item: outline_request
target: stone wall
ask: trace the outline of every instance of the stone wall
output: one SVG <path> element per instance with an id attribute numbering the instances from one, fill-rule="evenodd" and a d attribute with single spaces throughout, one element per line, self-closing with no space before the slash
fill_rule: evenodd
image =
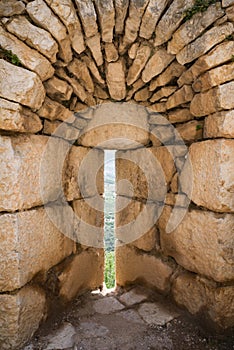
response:
<path id="1" fill-rule="evenodd" d="M 234 105 L 233 59 L 234 49 L 234 0 L 216 1 L 201 12 L 197 11 L 196 0 L 153 1 L 149 0 L 73 0 L 2 0 L 0 4 L 0 184 L 0 258 L 1 264 L 0 287 L 0 348 L 5 349 L 18 349 L 35 331 L 48 312 L 48 301 L 51 297 L 69 300 L 82 291 L 99 287 L 103 281 L 103 148 L 117 149 L 117 225 L 116 276 L 118 285 L 124 286 L 130 283 L 143 283 L 173 297 L 176 302 L 194 314 L 205 313 L 207 318 L 223 329 L 234 326 L 234 283 L 233 247 L 234 207 L 233 197 Z"/>

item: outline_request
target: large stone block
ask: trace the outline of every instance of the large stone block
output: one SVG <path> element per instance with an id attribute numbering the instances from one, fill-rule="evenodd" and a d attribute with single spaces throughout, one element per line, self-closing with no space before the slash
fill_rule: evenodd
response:
<path id="1" fill-rule="evenodd" d="M 2 0 L 0 4 L 0 17 L 5 17 L 9 16 L 18 15 L 24 12 L 25 8 L 25 6 L 23 2 L 18 0 Z"/>
<path id="2" fill-rule="evenodd" d="M 112 43 L 113 37 L 113 31 L 115 24 L 115 11 L 114 7 L 113 0 L 106 2 L 108 1 L 102 0 L 98 0 L 95 2 L 97 11 L 98 12 L 101 29 L 102 35 L 102 40 L 105 42 Z"/>
<path id="3" fill-rule="evenodd" d="M 116 100 L 119 101 L 125 98 L 126 94 L 125 77 L 125 70 L 124 61 L 120 60 L 116 62 L 109 63 L 107 67 L 107 83 L 109 91 L 111 97 Z"/>
<path id="4" fill-rule="evenodd" d="M 158 76 L 150 82 L 150 91 L 154 91 L 157 87 L 166 85 L 171 81 L 176 78 L 180 77 L 181 75 L 186 69 L 183 65 L 181 65 L 175 60 Z"/>
<path id="5" fill-rule="evenodd" d="M 151 53 L 151 49 L 149 46 L 145 45 L 141 45 L 138 49 L 136 53 L 136 56 L 131 67 L 129 68 L 127 78 L 127 83 L 129 86 L 133 84 L 139 77 L 141 72 L 145 66 L 149 58 Z"/>
<path id="6" fill-rule="evenodd" d="M 50 219 L 49 214 L 53 212 L 53 207 L 48 209 L 48 214 L 46 210 L 42 208 L 13 214 L 6 214 L 0 215 L 0 238 L 1 242 L 0 251 L 1 270 L 0 283 L 0 292 L 11 291 L 20 288 L 28 282 L 38 273 L 45 272 L 72 253 L 74 246 L 74 242 L 65 237 L 56 227 Z"/>
<path id="7" fill-rule="evenodd" d="M 61 101 L 61 102 L 70 100 L 73 90 L 71 86 L 66 82 L 63 80 L 56 78 L 58 77 L 53 76 L 52 78 L 46 81 L 44 85 L 47 93 L 53 99 Z"/>
<path id="8" fill-rule="evenodd" d="M 34 109 L 39 109 L 44 101 L 45 95 L 45 91 L 42 83 L 38 76 L 34 73 L 20 67 L 15 66 L 7 62 L 0 58 L 0 96 L 9 100 L 17 102 Z"/>
<path id="9" fill-rule="evenodd" d="M 75 0 L 78 10 L 81 20 L 86 37 L 89 38 L 97 34 L 98 30 L 97 24 L 96 22 L 97 18 L 93 2 L 90 0 L 78 1 L 80 0 Z"/>
<path id="10" fill-rule="evenodd" d="M 72 62 L 69 64 L 68 68 L 69 72 L 75 76 L 82 84 L 88 92 L 93 93 L 94 91 L 94 85 L 88 69 L 86 63 L 76 58 L 74 58 Z"/>
<path id="11" fill-rule="evenodd" d="M 122 34 L 124 30 L 125 20 L 127 13 L 129 4 L 129 0 L 114 0 L 115 8 L 115 32 L 118 34 Z"/>
<path id="12" fill-rule="evenodd" d="M 192 201 L 198 205 L 217 212 L 230 212 L 234 211 L 233 190 L 233 185 L 234 181 L 233 174 L 233 169 L 234 165 L 233 163 L 234 141 L 232 140 L 218 139 L 220 140 L 211 140 L 195 143 L 189 148 L 189 155 L 192 166 L 189 168 L 185 166 L 180 177 L 182 192 L 187 193 L 189 192 L 188 188 L 191 188 L 191 180 L 193 189 L 191 196 Z"/>
<path id="13" fill-rule="evenodd" d="M 166 105 L 167 109 L 171 109 L 176 107 L 182 104 L 184 104 L 192 100 L 194 95 L 192 88 L 188 85 L 184 85 L 181 89 L 177 90 L 174 94 L 169 97 L 166 103 Z"/>
<path id="14" fill-rule="evenodd" d="M 45 316 L 46 310 L 46 305 L 45 294 L 41 289 L 28 286 L 18 291 L 14 294 L 1 294 L 0 297 L 0 346 L 2 350 L 20 349 L 32 336 Z"/>
<path id="15" fill-rule="evenodd" d="M 229 138 L 234 138 L 234 110 L 229 110 L 231 111 L 224 111 L 220 112 L 210 115 L 205 119 L 204 130 L 204 137 L 207 138 L 216 138 L 220 137 Z"/>
<path id="16" fill-rule="evenodd" d="M 67 108 L 65 107 L 61 104 L 57 102 L 46 97 L 44 102 L 41 108 L 37 112 L 40 117 L 48 119 L 52 121 L 57 120 L 65 121 L 68 123 L 73 123 L 75 120 L 74 113 Z"/>
<path id="17" fill-rule="evenodd" d="M 160 47 L 150 59 L 146 65 L 144 70 L 142 74 L 142 79 L 145 83 L 149 82 L 152 78 L 158 75 L 173 61 L 174 57 L 174 56 L 168 53 L 165 49 L 161 48 Z"/>

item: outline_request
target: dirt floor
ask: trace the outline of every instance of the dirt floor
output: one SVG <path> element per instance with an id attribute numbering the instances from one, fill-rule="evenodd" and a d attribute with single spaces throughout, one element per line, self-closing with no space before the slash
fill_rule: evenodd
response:
<path id="1" fill-rule="evenodd" d="M 140 287 L 136 287 L 127 291 L 120 290 L 115 292 L 105 294 L 98 291 L 92 293 L 88 293 L 76 299 L 63 311 L 59 310 L 44 324 L 24 350 L 54 350 L 58 349 L 75 350 L 87 350 L 91 349 L 104 350 L 178 350 L 230 350 L 234 349 L 234 334 L 223 336 L 216 334 L 210 335 L 206 332 L 196 323 L 185 312 L 178 309 L 167 300 L 158 295 Z"/>

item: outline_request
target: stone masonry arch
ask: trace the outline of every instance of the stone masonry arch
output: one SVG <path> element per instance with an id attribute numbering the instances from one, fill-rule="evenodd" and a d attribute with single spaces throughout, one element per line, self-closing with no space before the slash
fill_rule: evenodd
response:
<path id="1" fill-rule="evenodd" d="M 205 0 L 202 6 L 195 0 L 65 0 L 2 0 L 0 4 L 0 261 L 0 349 L 19 349 L 32 335 L 49 312 L 49 299 L 68 301 L 83 291 L 101 287 L 103 280 L 103 213 L 101 197 L 103 193 L 103 148 L 118 148 L 116 160 L 118 188 L 117 207 L 122 208 L 117 215 L 117 230 L 126 225 L 130 234 L 150 222 L 150 227 L 143 234 L 127 240 L 120 236 L 116 252 L 117 272 L 117 284 L 123 286 L 136 283 L 145 284 L 173 298 L 176 303 L 195 315 L 205 315 L 214 326 L 222 330 L 234 326 L 233 203 L 234 71 L 234 0 Z M 84 223 L 99 230 L 99 237 L 88 235 Z M 135 227 L 137 218 L 143 212 L 147 214 Z M 80 219 L 74 221 L 73 212 Z M 56 224 L 50 219 L 56 217 Z"/>

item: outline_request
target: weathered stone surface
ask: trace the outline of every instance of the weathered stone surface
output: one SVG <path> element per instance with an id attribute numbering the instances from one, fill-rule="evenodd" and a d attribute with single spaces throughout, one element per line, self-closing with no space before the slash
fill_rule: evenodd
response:
<path id="1" fill-rule="evenodd" d="M 115 32 L 118 34 L 122 34 L 124 30 L 125 19 L 126 17 L 129 4 L 129 0 L 114 0 L 116 16 L 115 14 Z"/>
<path id="2" fill-rule="evenodd" d="M 157 325 L 162 326 L 166 324 L 174 319 L 179 316 L 178 312 L 173 308 L 169 305 L 164 305 L 158 302 L 159 303 L 153 302 L 155 303 L 146 302 L 148 303 L 144 303 L 139 307 L 138 312 L 145 322 L 150 325 Z"/>
<path id="3" fill-rule="evenodd" d="M 121 286 L 125 286 L 136 281 L 137 280 L 147 284 L 163 292 L 169 291 L 170 286 L 169 281 L 171 276 L 173 272 L 173 268 L 169 266 L 169 264 L 160 260 L 160 258 L 150 255 L 138 253 L 135 249 L 130 248 L 126 246 L 117 247 L 116 254 L 116 281 L 117 285 Z"/>
<path id="4" fill-rule="evenodd" d="M 59 45 L 59 53 L 62 59 L 66 62 L 71 61 L 72 57 L 71 44 L 69 39 L 67 35 L 66 28 L 58 18 L 54 14 L 52 11 L 46 4 L 43 0 L 35 0 L 28 3 L 26 7 L 28 13 L 31 18 L 36 24 L 50 32 L 53 37 L 58 41 Z"/>
<path id="5" fill-rule="evenodd" d="M 194 95 L 192 88 L 188 85 L 184 85 L 183 87 L 178 90 L 172 95 L 169 97 L 166 103 L 166 105 L 167 109 L 171 109 L 176 107 L 180 105 L 188 102 L 192 100 Z"/>
<path id="6" fill-rule="evenodd" d="M 94 96 L 103 100 L 107 100 L 109 98 L 109 94 L 103 89 L 100 86 L 96 85 L 95 87 Z"/>
<path id="7" fill-rule="evenodd" d="M 75 246 L 74 242 L 65 237 L 52 223 L 44 208 L 32 210 L 14 214 L 4 214 L 0 216 L 1 228 L 1 262 L 2 270 L 0 280 L 0 291 L 11 291 L 20 288 L 28 282 L 39 272 L 45 272 L 71 254 Z M 52 211 L 53 207 L 48 210 Z"/>
<path id="8" fill-rule="evenodd" d="M 176 55 L 177 61 L 181 64 L 185 64 L 190 62 L 203 55 L 209 50 L 216 45 L 223 41 L 225 38 L 233 33 L 233 24 L 231 23 L 226 23 L 226 24 L 212 28 L 206 32 L 200 37 L 193 42 L 189 44 Z"/>
<path id="9" fill-rule="evenodd" d="M 203 129 L 204 123 L 203 121 L 199 121 L 195 120 L 178 126 L 177 125 L 176 129 L 179 133 L 181 138 L 185 141 L 193 141 L 202 139 L 203 135 Z"/>
<path id="10" fill-rule="evenodd" d="M 46 80 L 54 74 L 54 70 L 52 66 L 49 61 L 35 50 L 30 48 L 22 42 L 12 35 L 7 32 L 0 26 L 0 36 L 1 46 L 6 50 L 11 50 L 19 59 L 22 65 L 38 74 L 42 81 Z"/>
<path id="11" fill-rule="evenodd" d="M 98 14 L 99 21 L 100 23 L 102 36 L 102 40 L 105 42 L 112 43 L 113 37 L 113 31 L 115 24 L 115 11 L 113 3 L 113 0 L 108 1 L 108 2 L 104 0 L 96 0 L 95 2 Z"/>
<path id="12" fill-rule="evenodd" d="M 42 83 L 38 76 L 34 73 L 24 69 L 20 67 L 15 66 L 1 59 L 0 60 L 0 96 L 7 99 L 17 102 L 34 109 L 39 109 L 44 101 L 45 95 L 45 91 L 43 87 Z"/>
<path id="13" fill-rule="evenodd" d="M 85 62 L 94 78 L 102 85 L 105 85 L 105 81 L 102 78 L 95 63 L 94 62 L 91 58 L 87 56 L 83 56 L 82 59 Z"/>
<path id="14" fill-rule="evenodd" d="M 139 78 L 140 74 L 144 68 L 150 56 L 151 52 L 151 48 L 148 46 L 144 44 L 137 49 L 136 56 L 132 65 L 129 69 L 126 81 L 129 86 L 131 85 Z"/>
<path id="15" fill-rule="evenodd" d="M 196 94 L 191 102 L 190 108 L 190 112 L 195 116 L 203 116 L 219 111 L 223 109 L 232 109 L 234 106 L 234 81 L 227 83 L 202 93 Z"/>
<path id="16" fill-rule="evenodd" d="M 132 44 L 128 51 L 128 55 L 130 58 L 130 59 L 134 60 L 135 58 L 140 45 L 139 42 L 136 42 Z"/>
<path id="17" fill-rule="evenodd" d="M 121 302 L 128 306 L 132 306 L 140 303 L 144 301 L 148 298 L 147 292 L 138 287 L 135 288 L 121 295 L 119 299 Z"/>
<path id="18" fill-rule="evenodd" d="M 184 72 L 178 80 L 179 87 L 180 86 L 186 84 L 192 83 L 199 75 L 208 70 L 212 68 L 222 64 L 230 60 L 234 51 L 234 42 L 232 41 L 226 41 L 218 45 L 207 54 L 199 58 L 189 69 Z"/>
<path id="19" fill-rule="evenodd" d="M 112 43 L 106 43 L 105 46 L 105 53 L 107 62 L 113 62 L 117 61 L 119 57 L 118 52 L 114 44 Z"/>
<path id="20" fill-rule="evenodd" d="M 47 146 L 48 137 L 39 135 L 26 136 L 20 135 L 16 137 L 1 136 L 1 153 L 0 157 L 1 169 L 0 207 L 0 211 L 15 211 L 35 207 L 47 202 L 56 200 L 61 191 L 60 178 L 62 170 L 64 153 L 68 145 L 64 141 L 54 138 Z M 42 161 L 48 164 L 45 172 L 45 164 L 42 168 Z M 47 153 L 44 153 L 47 148 Z"/>
<path id="21" fill-rule="evenodd" d="M 176 61 L 174 61 L 167 67 L 163 73 L 162 73 L 157 77 L 151 81 L 150 86 L 150 91 L 154 91 L 157 87 L 166 85 L 167 84 L 172 80 L 181 76 L 181 75 L 186 69 L 185 67 L 181 65 Z"/>
<path id="22" fill-rule="evenodd" d="M 190 110 L 186 108 L 181 108 L 183 109 L 177 109 L 168 113 L 168 119 L 170 123 L 179 123 L 188 121 L 193 119 L 194 117 L 190 112 Z"/>
<path id="23" fill-rule="evenodd" d="M 146 87 L 142 89 L 137 92 L 136 93 L 134 97 L 134 100 L 138 102 L 143 101 L 148 101 L 149 97 L 150 99 L 151 93 L 149 91 L 148 87 Z"/>
<path id="24" fill-rule="evenodd" d="M 155 102 L 165 97 L 167 97 L 171 95 L 177 90 L 177 87 L 171 86 L 168 86 L 164 87 L 159 90 L 155 93 L 153 95 L 150 100 L 151 102 Z"/>
<path id="25" fill-rule="evenodd" d="M 145 83 L 150 81 L 151 79 L 157 75 L 158 75 L 172 62 L 174 58 L 174 56 L 170 54 L 168 54 L 166 50 L 160 47 L 150 59 L 146 65 L 144 70 L 142 74 L 142 79 Z"/>
<path id="26" fill-rule="evenodd" d="M 234 22 L 234 3 L 233 5 L 227 8 L 226 9 L 226 14 L 229 21 Z"/>
<path id="27" fill-rule="evenodd" d="M 97 24 L 96 22 L 97 18 L 93 2 L 92 0 L 85 0 L 83 1 L 75 0 L 79 13 L 83 27 L 86 37 L 89 38 L 97 34 L 98 30 Z"/>
<path id="28" fill-rule="evenodd" d="M 41 289 L 28 286 L 13 294 L 0 294 L 0 323 L 1 327 L 0 340 L 0 345 L 2 350 L 18 349 L 24 345 L 38 328 L 41 321 L 45 315 L 46 302 L 44 293 Z"/>
<path id="29" fill-rule="evenodd" d="M 56 120 L 57 121 L 51 121 L 45 120 L 44 123 L 43 134 L 50 135 L 61 138 L 65 140 L 74 142 L 75 141 L 78 139 L 80 132 L 79 130 L 75 128 L 70 124 L 60 122 Z"/>
<path id="30" fill-rule="evenodd" d="M 110 63 L 109 63 L 107 67 L 107 83 L 109 91 L 111 97 L 116 100 L 119 101 L 125 98 L 126 94 L 125 77 L 125 68 L 124 61 L 121 59 L 116 62 Z"/>
<path id="31" fill-rule="evenodd" d="M 162 13 L 166 7 L 169 2 L 168 0 L 164 0 L 157 3 L 153 0 L 150 0 L 144 14 L 141 23 L 140 32 L 139 36 L 146 39 L 150 39 L 152 35 L 155 30 L 156 25 Z"/>
<path id="32" fill-rule="evenodd" d="M 226 82 L 226 81 L 230 81 L 234 80 L 234 63 L 229 63 L 231 64 L 224 65 L 220 67 L 215 68 L 207 72 L 202 75 L 194 82 L 192 86 L 194 91 L 199 92 L 208 90 L 215 86 L 220 85 Z"/>
<path id="33" fill-rule="evenodd" d="M 75 51 L 79 54 L 85 50 L 85 48 L 83 36 L 81 27 L 80 22 L 76 13 L 76 11 L 71 0 L 45 0 L 47 3 L 67 28 L 71 41 L 72 46 Z"/>
<path id="34" fill-rule="evenodd" d="M 29 133 L 35 133 L 39 132 L 42 128 L 42 124 L 39 117 L 33 113 L 29 110 L 24 108 L 20 105 L 18 103 L 14 103 L 0 98 L 0 129 L 8 131 L 24 132 Z"/>
<path id="35" fill-rule="evenodd" d="M 103 58 L 101 50 L 100 37 L 99 33 L 98 35 L 97 33 L 96 35 L 90 38 L 86 39 L 86 43 L 90 50 L 97 65 L 97 66 L 101 66 L 103 63 Z"/>
<path id="36" fill-rule="evenodd" d="M 121 304 L 118 300 L 113 297 L 108 297 L 94 301 L 93 306 L 94 309 L 97 313 L 102 314 L 108 315 L 114 312 L 116 312 L 124 309 L 125 308 L 123 304 Z"/>
<path id="37" fill-rule="evenodd" d="M 234 142 L 231 140 L 220 139 L 218 140 L 210 140 L 190 145 L 189 154 L 192 165 L 192 170 L 193 174 L 185 167 L 180 177 L 181 186 L 184 193 L 188 192 L 187 186 L 189 185 L 188 180 L 189 179 L 193 181 L 193 188 L 191 198 L 193 202 L 200 206 L 202 206 L 211 210 L 219 212 L 230 212 L 234 210 L 233 193 L 233 154 Z"/>
<path id="38" fill-rule="evenodd" d="M 173 285 L 172 290 L 175 301 L 180 305 L 184 306 L 193 314 L 200 313 L 204 310 L 207 310 L 209 316 L 212 321 L 216 323 L 219 327 L 224 328 L 232 327 L 234 324 L 233 320 L 234 306 L 233 298 L 234 286 L 218 286 L 214 285 L 207 280 L 191 274 L 186 273 L 177 277 Z"/>
<path id="39" fill-rule="evenodd" d="M 58 349 L 56 350 L 63 349 L 73 347 L 75 340 L 76 330 L 74 326 L 73 327 L 71 323 L 64 323 L 63 321 L 63 325 L 61 327 L 45 338 L 47 340 L 48 338 L 48 344 L 44 350 L 51 350 Z"/>
<path id="40" fill-rule="evenodd" d="M 223 7 L 227 7 L 234 4 L 234 1 L 232 0 L 222 0 L 222 5 Z"/>
<path id="41" fill-rule="evenodd" d="M 78 79 L 86 89 L 88 92 L 93 93 L 94 91 L 94 85 L 88 69 L 85 63 L 85 62 L 82 61 L 76 58 L 74 58 L 72 62 L 68 65 L 68 69 L 70 73 L 71 73 L 78 78 Z"/>
<path id="42" fill-rule="evenodd" d="M 56 62 L 56 55 L 58 51 L 58 46 L 56 42 L 52 37 L 49 32 L 32 24 L 25 17 L 22 16 L 13 18 L 11 22 L 7 26 L 8 31 L 9 31 L 23 41 L 28 45 L 34 48 L 41 53 L 47 57 L 52 63 Z"/>
<path id="43" fill-rule="evenodd" d="M 231 111 L 224 111 L 213 114 L 209 116 L 205 119 L 204 132 L 204 137 L 207 138 L 221 137 L 230 138 L 234 138 L 234 110 L 229 110 Z"/>
<path id="44" fill-rule="evenodd" d="M 104 259 L 103 250 L 88 249 L 73 258 L 68 264 L 58 277 L 59 281 L 60 291 L 60 296 L 66 300 L 70 300 L 78 294 L 88 290 L 94 290 L 102 286 L 103 282 Z"/>
<path id="45" fill-rule="evenodd" d="M 179 26 L 185 16 L 185 12 L 186 10 L 194 5 L 194 0 L 175 0 L 170 6 L 166 13 L 163 16 L 156 28 L 155 34 L 156 36 L 155 42 L 155 46 L 159 46 L 164 43 L 170 39 L 173 33 Z"/>
<path id="46" fill-rule="evenodd" d="M 24 12 L 25 8 L 25 6 L 23 2 L 22 1 L 14 0 L 2 0 L 0 4 L 0 17 L 9 17 L 14 15 L 18 15 Z"/>
<path id="47" fill-rule="evenodd" d="M 199 35 L 203 33 L 207 27 L 208 27 L 219 18 L 224 15 L 224 11 L 221 8 L 221 3 L 217 3 L 212 5 L 208 8 L 206 12 L 200 12 L 195 14 L 191 19 L 187 21 L 181 26 L 179 28 L 173 35 L 172 39 L 168 45 L 168 53 L 176 54 L 192 41 L 196 39 Z"/>
<path id="48" fill-rule="evenodd" d="M 148 232 L 138 239 L 132 242 L 131 244 L 135 246 L 137 248 L 141 250 L 148 251 L 150 251 L 156 248 L 156 241 L 157 231 L 156 227 L 151 228 Z"/>
<path id="49" fill-rule="evenodd" d="M 53 121 L 56 120 L 66 121 L 67 122 L 72 123 L 76 120 L 75 119 L 73 112 L 72 112 L 61 104 L 57 102 L 46 97 L 44 102 L 41 108 L 37 112 L 39 116 Z"/>
<path id="50" fill-rule="evenodd" d="M 46 81 L 44 85 L 47 93 L 50 97 L 60 101 L 65 101 L 69 100 L 71 96 L 73 91 L 72 87 L 63 80 L 56 78 L 58 77 L 53 76 L 52 78 L 47 81 Z"/>

